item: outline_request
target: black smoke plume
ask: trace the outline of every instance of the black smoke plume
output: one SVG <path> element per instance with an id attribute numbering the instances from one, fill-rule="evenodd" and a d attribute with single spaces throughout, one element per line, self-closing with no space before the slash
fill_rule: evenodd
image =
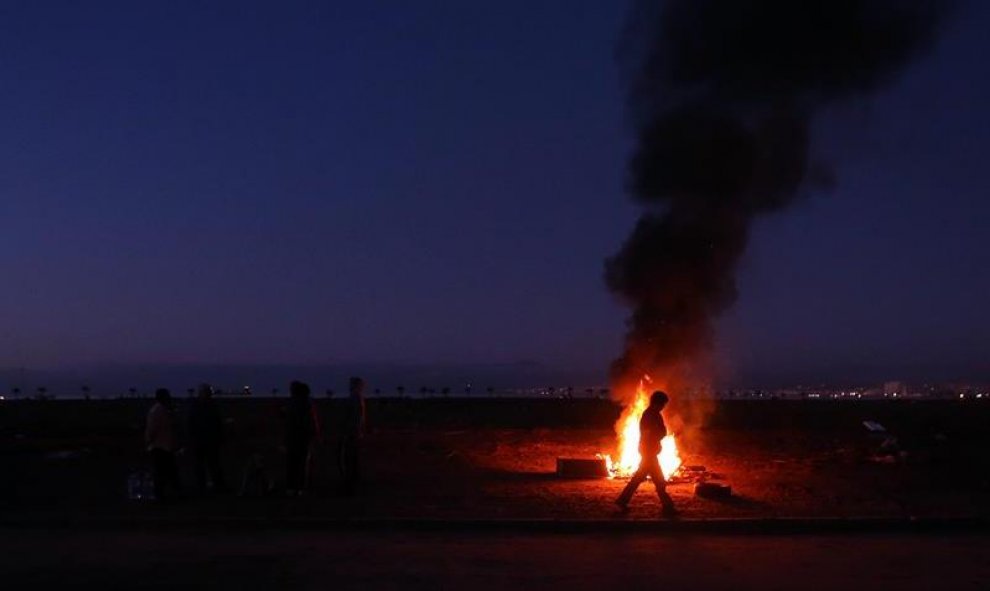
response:
<path id="1" fill-rule="evenodd" d="M 620 251 L 605 262 L 605 277 L 608 287 L 632 308 L 624 350 L 612 366 L 612 383 L 620 399 L 627 399 L 636 381 L 649 372 L 674 389 L 689 382 L 709 356 L 714 319 L 736 299 L 735 272 L 755 216 L 787 207 L 809 182 L 810 129 L 813 118 L 828 104 L 868 94 L 891 82 L 907 64 L 930 48 L 949 3 L 930 0 L 657 0 L 635 2 L 617 51 L 628 95 L 628 108 L 637 138 L 629 166 L 628 191 L 646 210 Z"/>

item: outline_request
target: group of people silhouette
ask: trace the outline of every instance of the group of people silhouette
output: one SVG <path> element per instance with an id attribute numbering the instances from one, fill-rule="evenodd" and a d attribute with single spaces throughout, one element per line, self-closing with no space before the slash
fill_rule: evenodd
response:
<path id="1" fill-rule="evenodd" d="M 326 442 L 320 415 L 310 396 L 311 390 L 308 384 L 294 380 L 289 387 L 290 396 L 280 413 L 284 425 L 285 493 L 289 496 L 300 496 L 307 490 L 310 477 L 310 459 L 315 442 Z M 204 494 L 210 484 L 215 493 L 230 493 L 220 454 L 224 443 L 224 422 L 211 385 L 203 384 L 189 407 L 187 421 L 188 443 L 197 490 Z M 156 391 L 154 404 L 147 414 L 145 439 L 152 466 L 155 499 L 163 501 L 182 493 L 176 455 L 180 448 L 173 402 L 169 390 L 161 388 Z M 669 400 L 666 393 L 657 391 L 652 394 L 649 405 L 640 418 L 640 465 L 615 502 L 623 513 L 639 485 L 648 478 L 653 482 L 665 515 L 673 516 L 676 512 L 657 458 L 666 429 L 661 412 Z M 362 378 L 352 377 L 349 384 L 349 391 L 337 440 L 337 463 L 342 491 L 351 495 L 355 490 L 360 478 L 360 456 L 361 440 L 366 430 L 365 383 Z M 251 458 L 239 494 L 269 494 L 272 488 L 262 473 L 259 481 L 260 459 Z"/>
<path id="2" fill-rule="evenodd" d="M 167 501 L 183 494 L 184 490 L 179 475 L 177 454 L 185 449 L 191 458 L 196 490 L 201 494 L 210 491 L 220 494 L 232 492 L 223 468 L 222 451 L 225 443 L 224 420 L 210 384 L 202 384 L 187 410 L 185 437 L 179 438 L 179 423 L 170 391 L 164 387 L 156 390 L 154 403 L 147 413 L 144 437 L 151 464 L 154 496 L 158 501 Z M 285 463 L 285 493 L 289 496 L 302 496 L 309 486 L 311 459 L 315 443 L 325 443 L 326 439 L 319 413 L 312 399 L 309 384 L 294 380 L 289 387 L 290 397 L 281 409 Z M 352 377 L 349 382 L 349 393 L 336 441 L 337 464 L 342 492 L 349 494 L 355 492 L 360 478 L 360 453 L 361 441 L 366 431 L 365 383 L 362 378 Z M 239 493 L 243 495 L 271 493 L 274 488 L 263 469 L 262 453 L 250 458 Z"/>

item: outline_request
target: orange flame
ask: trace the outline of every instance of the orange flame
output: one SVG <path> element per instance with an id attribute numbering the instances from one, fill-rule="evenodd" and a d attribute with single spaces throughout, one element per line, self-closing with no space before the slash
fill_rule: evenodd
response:
<path id="1" fill-rule="evenodd" d="M 610 473 L 616 477 L 627 477 L 633 474 L 640 464 L 639 443 L 640 438 L 639 425 L 639 420 L 649 404 L 649 396 L 641 380 L 633 403 L 624 408 L 622 413 L 616 424 L 619 456 L 618 461 L 613 461 L 609 455 L 603 456 Z M 682 462 L 678 452 L 674 435 L 669 434 L 661 440 L 661 450 L 658 456 L 659 463 L 664 476 L 669 479 L 677 470 L 681 466 Z"/>

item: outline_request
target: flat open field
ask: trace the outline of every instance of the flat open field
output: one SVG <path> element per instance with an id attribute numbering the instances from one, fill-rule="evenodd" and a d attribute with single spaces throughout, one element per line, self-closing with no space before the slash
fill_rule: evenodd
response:
<path id="1" fill-rule="evenodd" d="M 328 436 L 315 455 L 312 495 L 301 498 L 189 497 L 165 507 L 126 500 L 126 475 L 144 465 L 142 438 L 143 418 L 150 400 L 8 402 L 0 404 L 0 514 L 3 518 L 135 516 L 420 519 L 606 519 L 616 517 L 612 501 L 623 485 L 623 480 L 559 480 L 554 474 L 556 457 L 592 457 L 597 451 L 614 452 L 613 424 L 620 410 L 607 400 L 370 399 L 368 409 L 371 432 L 364 445 L 365 484 L 353 498 L 337 496 L 333 446 L 340 410 L 339 402 L 318 400 Z M 774 517 L 987 517 L 990 498 L 990 405 L 977 401 L 943 402 L 861 402 L 720 401 L 704 427 L 679 442 L 685 463 L 704 465 L 733 487 L 734 497 L 719 502 L 696 497 L 689 483 L 669 487 L 682 518 Z M 230 482 L 238 485 L 250 454 L 263 454 L 269 474 L 280 484 L 284 478 L 279 399 L 219 400 L 228 424 L 224 463 Z M 861 421 L 876 420 L 898 437 L 904 453 L 896 460 L 877 457 L 878 440 L 870 438 Z M 659 505 L 648 482 L 641 488 L 626 519 L 657 518 Z M 186 483 L 191 485 L 190 458 L 178 456 Z"/>

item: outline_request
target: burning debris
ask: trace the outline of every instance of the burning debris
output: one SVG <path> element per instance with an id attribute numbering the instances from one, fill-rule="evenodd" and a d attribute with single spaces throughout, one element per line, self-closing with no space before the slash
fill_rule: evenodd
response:
<path id="1" fill-rule="evenodd" d="M 736 299 L 735 271 L 749 239 L 751 223 L 761 215 L 786 208 L 806 187 L 826 184 L 831 175 L 812 165 L 812 122 L 827 106 L 877 91 L 930 46 L 950 2 L 927 0 L 672 0 L 663 2 L 643 0 L 635 2 L 617 51 L 636 140 L 629 166 L 628 191 L 645 210 L 622 248 L 605 262 L 605 282 L 632 309 L 622 354 L 611 364 L 613 391 L 625 409 L 616 427 L 619 451 L 609 470 L 616 475 L 628 475 L 639 463 L 636 419 L 646 406 L 646 395 L 638 380 L 651 374 L 660 387 L 675 394 L 670 410 L 675 431 L 697 420 L 697 409 L 709 403 L 681 395 L 686 387 L 706 382 L 715 318 Z M 673 435 L 664 439 L 661 465 L 665 476 L 672 477 L 681 461 Z"/>
<path id="2" fill-rule="evenodd" d="M 724 484 L 709 482 L 699 482 L 695 488 L 695 493 L 698 497 L 713 499 L 726 499 L 731 497 L 732 495 L 731 487 Z"/>
<path id="3" fill-rule="evenodd" d="M 594 459 L 557 458 L 556 474 L 559 478 L 578 479 L 594 479 L 607 478 L 610 474 L 606 460 L 600 456 Z"/>

